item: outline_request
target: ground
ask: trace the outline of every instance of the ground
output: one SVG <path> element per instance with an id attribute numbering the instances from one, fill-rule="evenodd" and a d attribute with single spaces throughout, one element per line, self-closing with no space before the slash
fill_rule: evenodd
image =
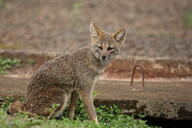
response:
<path id="1" fill-rule="evenodd" d="M 184 23 L 184 17 L 192 8 L 192 0 L 155 0 L 123 0 L 119 1 L 113 0 L 88 0 L 90 1 L 82 0 L 79 1 L 75 0 L 40 0 L 31 0 L 27 2 L 24 0 L 4 0 L 5 1 L 0 7 L 0 48 L 5 49 L 19 49 L 41 51 L 59 51 L 66 52 L 75 50 L 80 47 L 87 45 L 90 41 L 89 24 L 91 20 L 106 31 L 114 32 L 121 27 L 126 27 L 128 32 L 127 39 L 121 55 L 124 56 L 131 55 L 138 56 L 161 57 L 188 58 L 192 58 L 192 42 L 191 44 L 192 36 L 192 29 Z"/>

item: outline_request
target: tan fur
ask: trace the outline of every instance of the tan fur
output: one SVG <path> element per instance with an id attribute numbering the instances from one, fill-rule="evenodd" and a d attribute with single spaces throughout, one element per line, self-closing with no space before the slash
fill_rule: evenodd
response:
<path id="1" fill-rule="evenodd" d="M 25 111 L 39 115 L 45 116 L 53 118 L 61 115 L 69 97 L 71 96 L 70 104 L 69 109 L 69 117 L 73 120 L 75 109 L 75 105 L 80 94 L 84 105 L 89 119 L 94 121 L 98 123 L 97 117 L 94 106 L 93 101 L 92 93 L 94 88 L 95 78 L 101 73 L 108 63 L 119 53 L 120 47 L 124 41 L 126 36 L 126 30 L 122 29 L 114 34 L 110 34 L 101 30 L 95 25 L 91 23 L 90 27 L 91 35 L 91 43 L 87 47 L 80 49 L 73 53 L 65 55 L 61 55 L 49 61 L 43 65 L 36 71 L 32 77 L 28 86 L 26 96 L 23 105 Z M 50 112 L 50 109 L 54 103 L 59 105 L 54 112 Z M 9 113 L 19 112 L 15 110 L 12 111 L 14 104 L 9 108 Z"/>

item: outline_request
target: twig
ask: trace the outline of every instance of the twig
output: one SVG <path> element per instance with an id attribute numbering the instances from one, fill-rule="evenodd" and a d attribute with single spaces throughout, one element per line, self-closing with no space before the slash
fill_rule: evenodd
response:
<path id="1" fill-rule="evenodd" d="M 140 65 L 135 65 L 132 72 L 131 79 L 131 84 L 130 84 L 133 88 L 133 83 L 135 71 L 137 67 L 139 67 L 141 71 L 142 75 L 142 85 L 144 89 L 144 70 L 142 66 Z"/>

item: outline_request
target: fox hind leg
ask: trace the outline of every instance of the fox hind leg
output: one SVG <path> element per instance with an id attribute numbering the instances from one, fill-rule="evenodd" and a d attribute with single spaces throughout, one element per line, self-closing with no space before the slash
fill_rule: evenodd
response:
<path id="1" fill-rule="evenodd" d="M 26 103 L 25 103 L 27 107 L 26 106 L 26 111 L 32 113 L 34 113 L 38 115 L 43 116 L 50 118 L 55 118 L 61 116 L 66 105 L 68 100 L 68 93 L 67 93 L 60 89 L 54 88 L 55 89 L 50 89 L 45 92 L 34 97 Z"/>
<path id="2" fill-rule="evenodd" d="M 56 118 L 62 115 L 65 108 L 67 104 L 68 100 L 68 95 L 64 95 L 63 98 L 63 100 L 61 104 L 59 104 L 59 106 L 53 113 L 53 115 L 51 112 L 50 117 L 51 118 Z"/>

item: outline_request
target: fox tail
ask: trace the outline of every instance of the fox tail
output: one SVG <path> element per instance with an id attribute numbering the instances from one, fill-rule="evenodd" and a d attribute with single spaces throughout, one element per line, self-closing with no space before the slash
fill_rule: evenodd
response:
<path id="1" fill-rule="evenodd" d="M 23 103 L 19 101 L 16 101 L 11 104 L 9 106 L 7 110 L 7 114 L 14 115 L 14 113 L 18 113 L 23 111 L 24 109 L 24 104 Z"/>

